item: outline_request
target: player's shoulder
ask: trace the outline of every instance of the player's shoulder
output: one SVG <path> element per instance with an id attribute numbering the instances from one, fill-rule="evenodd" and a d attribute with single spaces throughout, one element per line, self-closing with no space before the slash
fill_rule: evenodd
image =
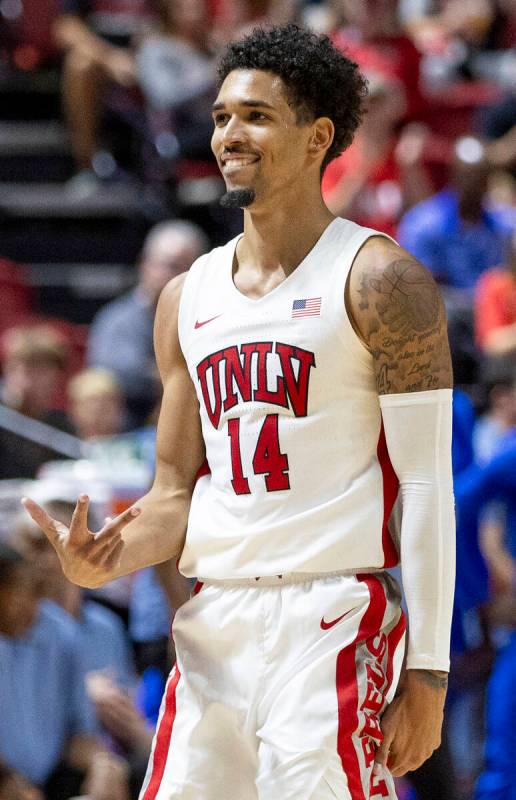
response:
<path id="1" fill-rule="evenodd" d="M 360 249 L 356 256 L 351 273 L 351 286 L 360 287 L 366 282 L 382 280 L 395 281 L 423 282 L 433 284 L 433 279 L 430 272 L 419 260 L 393 240 L 379 233 L 368 238 Z"/>
<path id="2" fill-rule="evenodd" d="M 180 302 L 184 286 L 188 273 L 184 272 L 176 276 L 167 283 L 161 292 L 156 310 L 155 321 L 155 332 L 165 332 L 167 329 L 177 327 L 177 321 Z"/>
<path id="3" fill-rule="evenodd" d="M 348 303 L 350 314 L 364 340 L 370 345 L 372 334 L 388 328 L 390 335 L 409 330 L 431 329 L 444 321 L 443 303 L 440 292 L 431 274 L 417 259 L 391 239 L 378 235 L 368 239 L 357 255 L 350 277 Z"/>
<path id="4" fill-rule="evenodd" d="M 168 282 L 163 289 L 160 295 L 159 303 L 168 305 L 177 303 L 181 296 L 186 279 L 188 275 L 188 270 L 176 276 L 169 281 Z"/>
<path id="5" fill-rule="evenodd" d="M 405 258 L 417 261 L 412 255 L 391 238 L 379 232 L 375 235 L 374 233 L 364 241 L 356 256 L 353 269 L 369 270 L 375 269 L 382 271 L 386 269 L 393 260 Z"/>

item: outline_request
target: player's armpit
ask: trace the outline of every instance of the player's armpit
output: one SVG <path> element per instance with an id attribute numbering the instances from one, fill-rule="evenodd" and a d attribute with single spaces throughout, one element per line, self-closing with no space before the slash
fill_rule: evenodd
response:
<path id="1" fill-rule="evenodd" d="M 379 395 L 431 390 L 452 387 L 453 377 L 447 334 L 446 316 L 440 292 L 431 274 L 411 255 L 388 239 L 379 236 L 367 240 L 355 259 L 347 289 L 346 304 L 352 322 L 358 334 L 372 353 Z"/>

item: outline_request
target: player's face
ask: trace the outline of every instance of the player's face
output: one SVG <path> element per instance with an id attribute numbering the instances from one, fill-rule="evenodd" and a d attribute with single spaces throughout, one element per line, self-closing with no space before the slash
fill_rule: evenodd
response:
<path id="1" fill-rule="evenodd" d="M 299 122 L 295 107 L 289 104 L 282 79 L 272 73 L 258 70 L 235 70 L 226 77 L 213 107 L 214 132 L 212 139 L 212 148 L 225 181 L 227 192 L 248 189 L 255 191 L 256 203 L 277 196 L 281 197 L 288 188 L 300 183 L 309 162 L 308 155 L 312 125 Z"/>

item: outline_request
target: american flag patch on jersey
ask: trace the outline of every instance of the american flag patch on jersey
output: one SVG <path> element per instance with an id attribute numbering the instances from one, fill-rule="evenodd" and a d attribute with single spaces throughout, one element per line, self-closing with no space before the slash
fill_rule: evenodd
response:
<path id="1" fill-rule="evenodd" d="M 322 297 L 317 297 L 313 298 L 298 299 L 293 302 L 292 309 L 292 318 L 320 315 Z"/>

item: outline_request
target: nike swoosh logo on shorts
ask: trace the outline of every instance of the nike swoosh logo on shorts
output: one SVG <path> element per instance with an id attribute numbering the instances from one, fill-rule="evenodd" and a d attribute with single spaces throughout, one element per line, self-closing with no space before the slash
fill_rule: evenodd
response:
<path id="1" fill-rule="evenodd" d="M 200 321 L 196 321 L 194 327 L 196 329 L 200 328 L 205 325 L 223 315 L 219 314 L 215 316 L 206 320 Z"/>
<path id="2" fill-rule="evenodd" d="M 324 617 L 321 619 L 320 626 L 322 630 L 327 630 L 334 626 L 346 616 L 354 610 L 354 608 L 349 610 L 340 616 L 333 620 L 329 622 L 325 621 Z"/>

